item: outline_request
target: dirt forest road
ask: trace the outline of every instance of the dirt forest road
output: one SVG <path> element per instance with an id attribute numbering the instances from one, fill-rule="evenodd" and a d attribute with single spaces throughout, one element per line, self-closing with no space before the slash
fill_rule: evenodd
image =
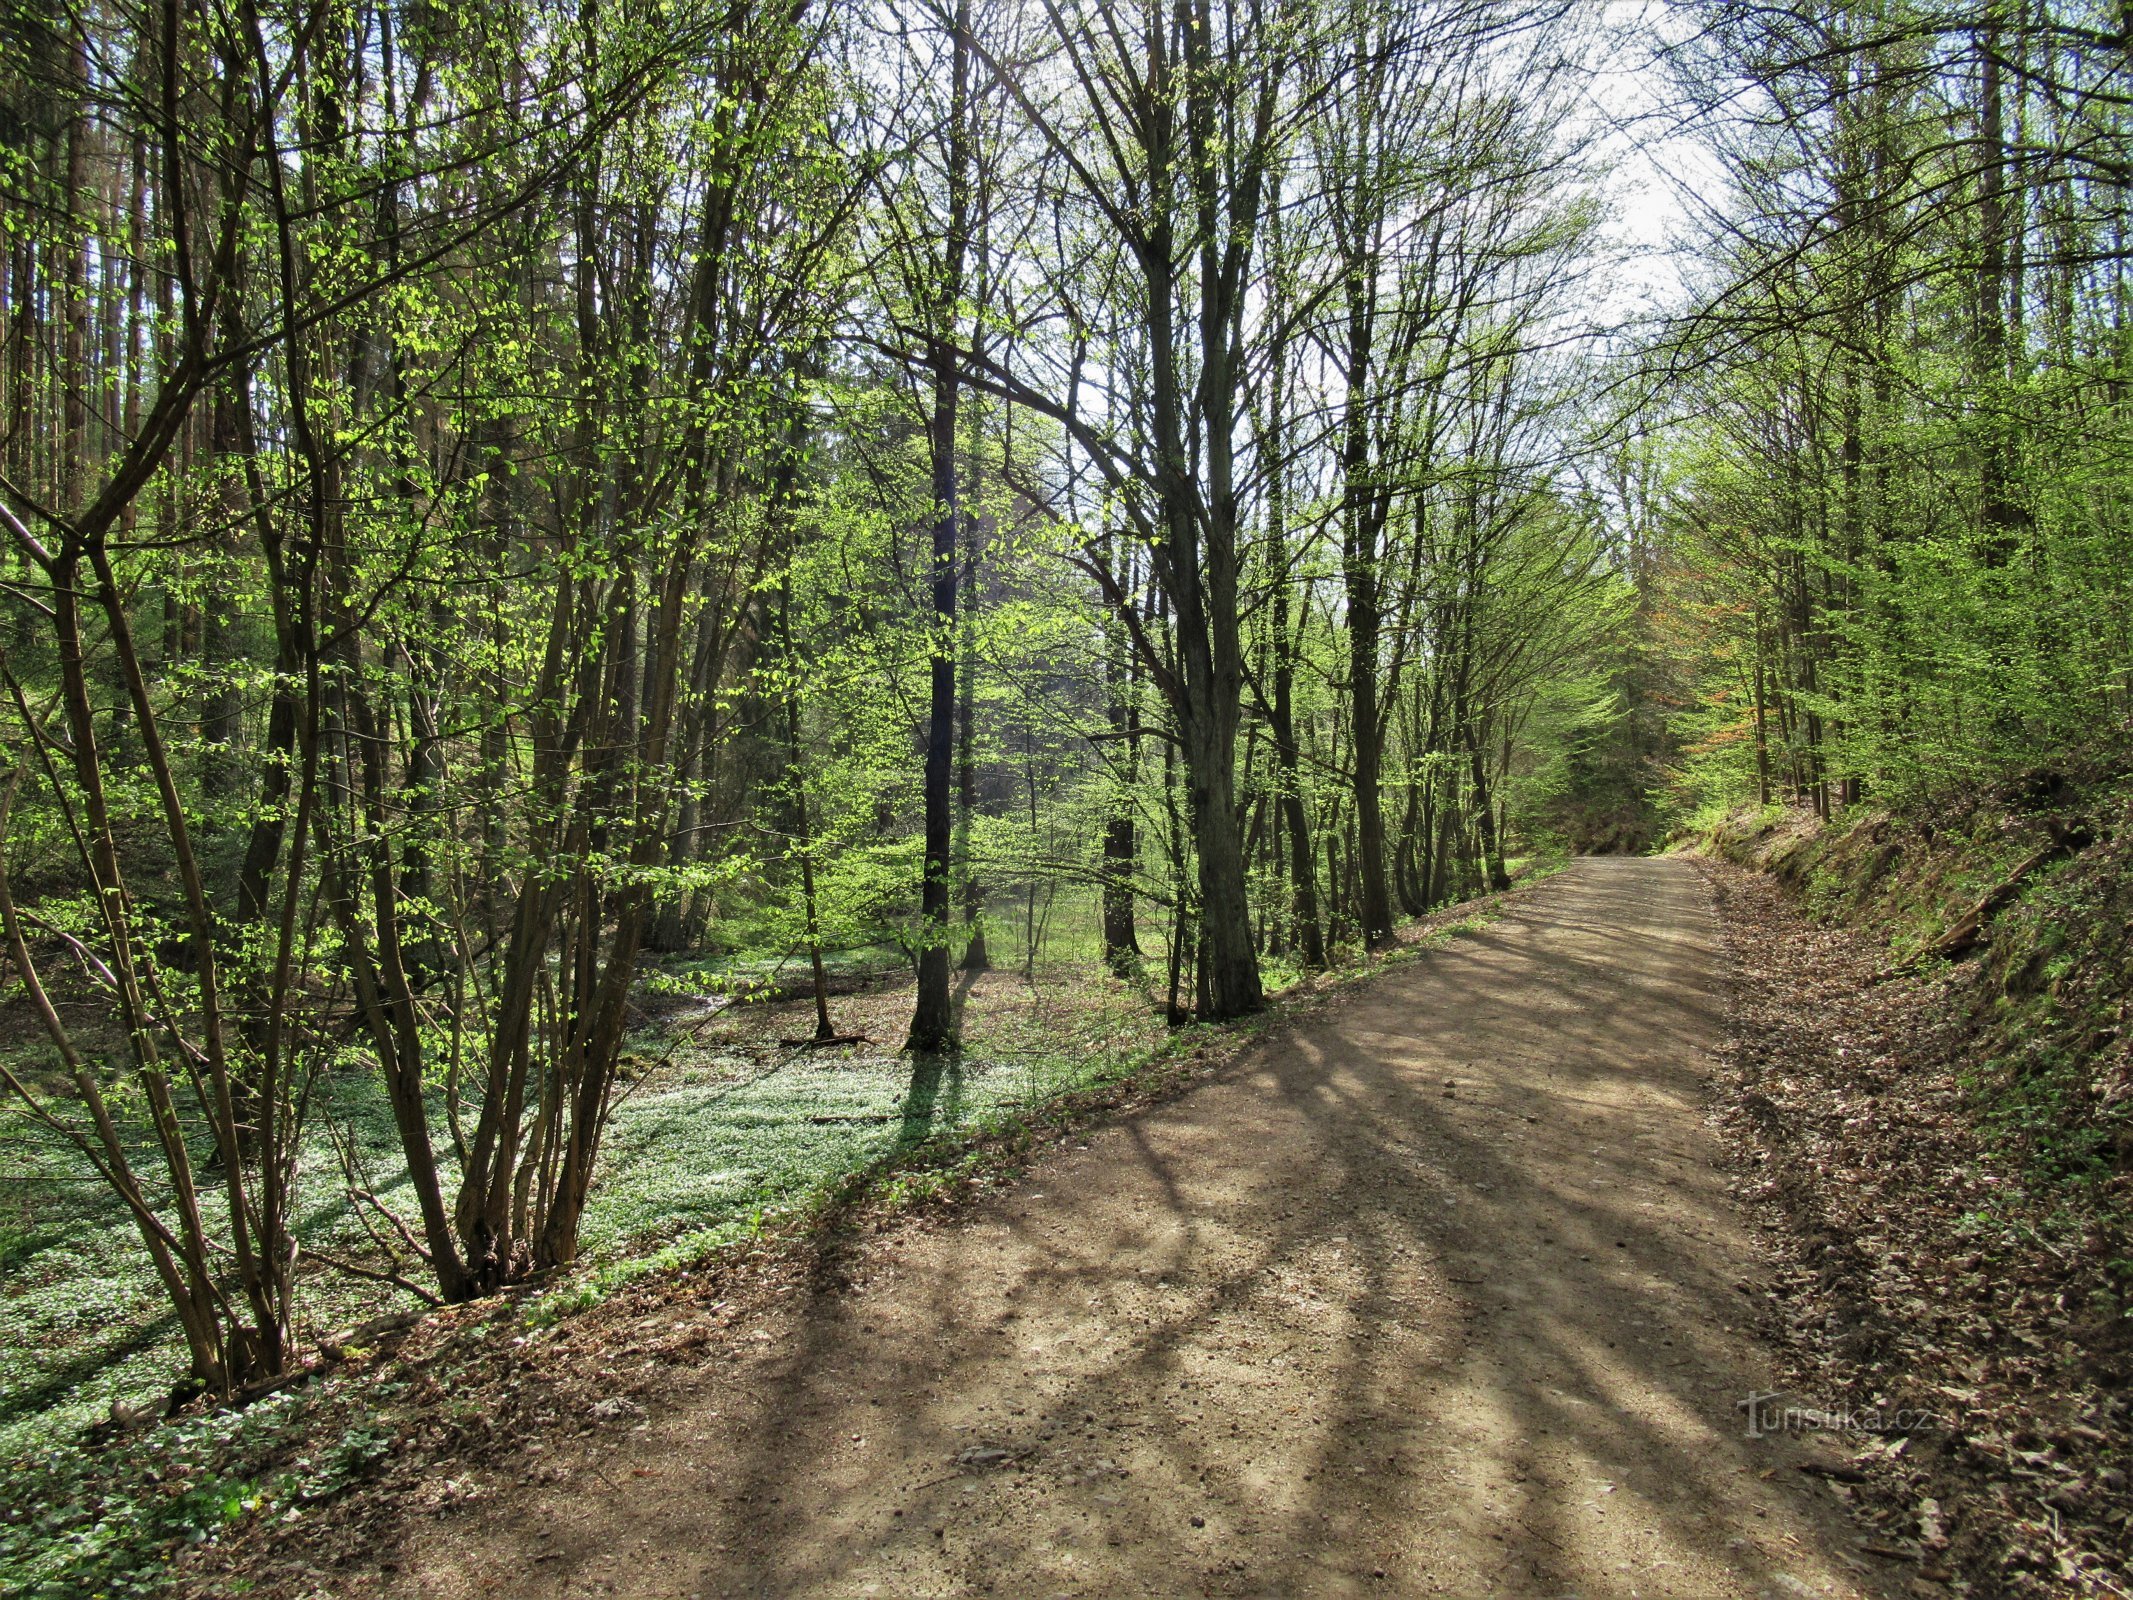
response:
<path id="1" fill-rule="evenodd" d="M 1863 1596 L 1884 1593 L 1839 1506 L 1797 1469 L 1801 1446 L 1746 1436 L 1740 1400 L 1770 1382 L 1769 1358 L 1744 1326 L 1760 1265 L 1752 1229 L 1730 1202 L 1702 1105 L 1724 1007 L 1722 959 L 1705 888 L 1685 861 L 1587 860 L 1513 901 L 1507 916 L 1273 1031 L 1201 1088 L 1066 1146 L 947 1229 L 901 1229 L 863 1251 L 848 1283 L 788 1296 L 743 1356 L 670 1373 L 641 1423 L 550 1441 L 486 1498 L 407 1528 L 353 1592 L 407 1596 L 1409 1596 Z"/>

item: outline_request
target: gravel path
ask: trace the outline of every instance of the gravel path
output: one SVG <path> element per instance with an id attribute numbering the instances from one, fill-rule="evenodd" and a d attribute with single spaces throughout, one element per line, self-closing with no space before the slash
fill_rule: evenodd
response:
<path id="1" fill-rule="evenodd" d="M 1864 1596 L 1883 1592 L 1842 1511 L 1798 1469 L 1807 1450 L 1790 1439 L 1748 1439 L 1738 1402 L 1769 1383 L 1770 1361 L 1746 1326 L 1763 1255 L 1728 1195 L 1703 1105 L 1723 1004 L 1723 967 L 1705 887 L 1685 861 L 1586 860 L 1513 902 L 1506 917 L 1272 1032 L 1204 1087 L 1072 1143 L 949 1229 L 892 1232 L 831 1281 L 785 1297 L 744 1354 L 674 1371 L 642 1423 L 537 1446 L 502 1491 L 408 1528 L 356 1591 L 410 1596 L 1049 1595 Z"/>

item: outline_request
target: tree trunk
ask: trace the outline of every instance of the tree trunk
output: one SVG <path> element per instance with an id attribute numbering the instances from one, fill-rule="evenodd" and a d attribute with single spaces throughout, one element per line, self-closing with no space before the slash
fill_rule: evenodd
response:
<path id="1" fill-rule="evenodd" d="M 958 657 L 957 766 L 959 848 L 957 854 L 962 874 L 963 917 L 966 942 L 960 966 L 964 972 L 981 973 L 989 970 L 983 886 L 973 860 L 973 832 L 977 801 L 977 771 L 975 747 L 975 699 L 977 600 L 977 575 L 982 529 L 979 516 L 964 517 L 962 588 L 962 626 Z M 973 496 L 976 500 L 976 475 L 973 467 Z"/>
<path id="2" fill-rule="evenodd" d="M 1114 623 L 1106 656 L 1107 722 L 1120 753 L 1105 817 L 1101 898 L 1102 932 L 1106 964 L 1114 974 L 1125 978 L 1137 970 L 1142 957 L 1137 934 L 1134 880 L 1138 845 L 1134 796 L 1139 774 L 1141 734 L 1136 659 L 1129 644 L 1116 637 L 1121 625 Z M 1127 592 L 1133 592 L 1129 566 Z"/>
<path id="3" fill-rule="evenodd" d="M 952 343 L 963 282 L 970 180 L 971 134 L 969 108 L 971 48 L 969 0 L 958 0 L 952 30 L 953 79 L 947 154 L 949 209 L 935 316 L 946 327 L 931 340 L 928 354 L 934 387 L 929 442 L 934 508 L 931 548 L 932 647 L 930 654 L 930 694 L 924 777 L 924 850 L 916 1005 L 906 1044 L 921 1054 L 947 1050 L 955 1040 L 949 981 L 949 924 L 953 819 L 951 784 L 955 732 L 958 521 L 957 426 L 961 381 L 959 358 Z"/>

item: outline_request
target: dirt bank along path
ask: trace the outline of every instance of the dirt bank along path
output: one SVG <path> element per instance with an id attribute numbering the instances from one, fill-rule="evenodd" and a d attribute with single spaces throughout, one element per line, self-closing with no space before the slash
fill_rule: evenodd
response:
<path id="1" fill-rule="evenodd" d="M 1727 1194 L 1701 1104 L 1724 999 L 1720 956 L 1704 887 L 1680 860 L 1594 860 L 1516 899 L 1506 918 L 1344 996 L 1181 1099 L 1073 1142 L 952 1227 L 896 1232 L 845 1264 L 851 1279 L 792 1296 L 742 1347 L 663 1381 L 642 1422 L 547 1441 L 468 1506 L 412 1525 L 353 1589 L 421 1596 L 1085 1595 L 1844 1596 L 1882 1593 L 1851 1529 L 1786 1439 L 1747 1439 L 1740 1400 L 1768 1382 L 1769 1362 L 1744 1325 L 1761 1257 Z"/>

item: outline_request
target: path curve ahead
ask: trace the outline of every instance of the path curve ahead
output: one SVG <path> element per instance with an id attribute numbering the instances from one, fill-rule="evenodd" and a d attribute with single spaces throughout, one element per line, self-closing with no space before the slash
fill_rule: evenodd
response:
<path id="1" fill-rule="evenodd" d="M 1342 1595 L 1795 1597 L 1878 1593 L 1840 1510 L 1799 1471 L 1790 1441 L 1746 1438 L 1740 1399 L 1769 1383 L 1769 1359 L 1743 1325 L 1760 1272 L 1751 1230 L 1729 1200 L 1702 1105 L 1723 1006 L 1722 959 L 1705 888 L 1685 861 L 1585 860 L 1516 900 L 1504 918 L 1275 1031 L 1203 1088 L 1069 1145 L 953 1228 L 903 1231 L 866 1250 L 850 1288 L 791 1297 L 747 1358 L 677 1375 L 637 1429 L 556 1441 L 504 1493 L 415 1528 L 360 1590 L 413 1596 Z"/>

